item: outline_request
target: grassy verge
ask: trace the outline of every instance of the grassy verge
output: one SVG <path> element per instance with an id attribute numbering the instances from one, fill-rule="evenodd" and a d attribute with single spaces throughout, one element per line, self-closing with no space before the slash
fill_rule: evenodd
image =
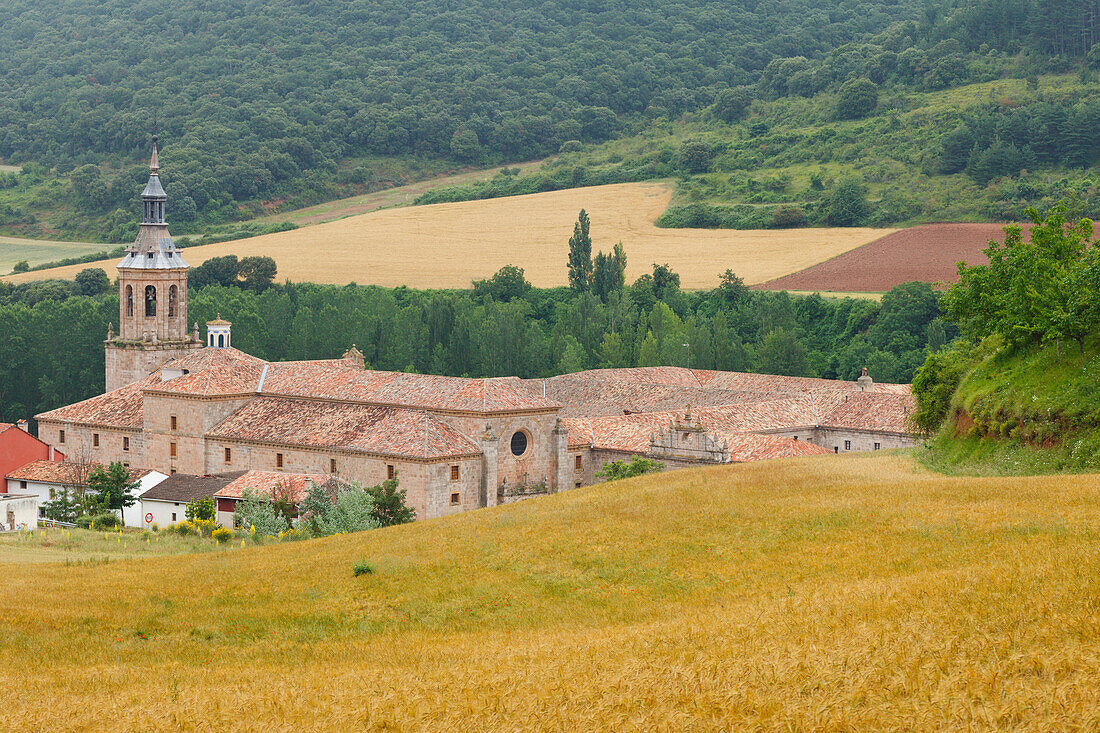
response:
<path id="1" fill-rule="evenodd" d="M 0 533 L 0 564 L 73 563 L 92 564 L 131 559 L 208 552 L 219 549 L 217 542 L 196 536 L 182 536 L 165 532 L 153 533 L 135 530 L 94 531 L 90 530 L 53 528 L 24 532 Z"/>
<path id="2" fill-rule="evenodd" d="M 170 730 L 201 720 L 210 727 L 239 726 L 244 717 L 277 727 L 437 730 L 504 729 L 993 729 L 1039 730 L 1095 728 L 1100 702 L 1097 610 L 1100 606 L 1100 477 L 966 478 L 931 475 L 903 454 L 809 458 L 658 474 L 417 524 L 314 541 L 103 565 L 10 566 L 0 593 L 0 671 L 19 681 L 22 693 L 5 712 L 12 728 L 76 727 L 106 698 L 115 727 Z"/>

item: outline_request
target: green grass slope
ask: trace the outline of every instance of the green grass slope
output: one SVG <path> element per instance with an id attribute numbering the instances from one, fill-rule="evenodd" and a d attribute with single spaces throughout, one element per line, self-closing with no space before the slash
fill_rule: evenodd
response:
<path id="1" fill-rule="evenodd" d="M 934 469 L 956 473 L 1011 474 L 1066 472 L 1100 469 L 1100 343 L 1089 342 L 1082 354 L 1075 344 L 1063 343 L 1060 353 L 1056 344 L 1017 353 L 980 349 L 952 399 L 949 418 L 923 455 L 926 463 Z"/>
<path id="2" fill-rule="evenodd" d="M 5 711 L 5 725 L 20 729 L 100 727 L 152 730 L 176 728 L 420 730 L 983 729 L 1081 729 L 1100 725 L 1099 566 L 1100 477 L 986 479 L 937 476 L 919 468 L 904 453 L 779 461 L 654 475 L 442 519 L 324 540 L 90 565 L 2 565 L 6 582 L 0 588 L 0 671 L 20 689 Z M 351 567 L 362 560 L 374 571 L 354 578 Z"/>

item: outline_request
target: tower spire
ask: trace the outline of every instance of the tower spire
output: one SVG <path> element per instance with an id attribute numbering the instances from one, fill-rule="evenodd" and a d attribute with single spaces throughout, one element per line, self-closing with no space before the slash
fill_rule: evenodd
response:
<path id="1" fill-rule="evenodd" d="M 158 141 L 158 135 L 153 135 L 153 147 L 150 162 L 150 170 L 153 175 L 157 175 L 159 172 L 159 166 L 158 149 L 157 145 Z"/>

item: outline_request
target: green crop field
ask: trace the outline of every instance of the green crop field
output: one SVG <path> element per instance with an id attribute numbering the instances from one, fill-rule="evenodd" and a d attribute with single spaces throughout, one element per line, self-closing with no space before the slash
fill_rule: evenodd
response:
<path id="1" fill-rule="evenodd" d="M 0 671 L 21 690 L 4 711 L 12 729 L 86 728 L 93 717 L 120 729 L 257 728 L 276 720 L 278 727 L 377 730 L 733 730 L 1081 730 L 1100 726 L 1100 477 L 962 478 L 929 474 L 903 453 L 775 461 L 659 474 L 431 521 L 321 540 L 180 556 L 89 563 L 5 564 L 0 600 Z M 374 571 L 354 578 L 351 567 L 361 561 Z"/>
<path id="2" fill-rule="evenodd" d="M 17 262 L 25 260 L 31 265 L 41 264 L 58 260 L 111 249 L 114 245 L 86 242 L 70 242 L 39 240 L 0 236 L 0 273 L 9 273 Z"/>

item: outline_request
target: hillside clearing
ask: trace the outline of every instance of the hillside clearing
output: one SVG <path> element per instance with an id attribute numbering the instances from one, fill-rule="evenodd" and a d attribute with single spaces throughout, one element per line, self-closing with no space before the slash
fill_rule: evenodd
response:
<path id="1" fill-rule="evenodd" d="M 92 565 L 7 566 L 0 596 L 0 668 L 21 687 L 6 723 L 18 728 L 86 726 L 90 708 L 105 704 L 114 727 L 164 729 L 203 723 L 214 727 L 460 730 L 483 729 L 945 729 L 950 728 L 1039 730 L 1089 728 L 1100 724 L 1100 542 L 1100 476 L 990 479 L 944 477 L 922 471 L 903 453 L 773 461 L 655 475 L 412 525 L 322 540 L 200 555 Z M 365 559 L 374 572 L 354 579 L 350 567 Z"/>
<path id="2" fill-rule="evenodd" d="M 10 272 L 13 266 L 20 261 L 25 260 L 32 266 L 71 257 L 108 250 L 117 245 L 110 245 L 91 242 L 71 242 L 29 239 L 4 236 L 0 236 L 0 272 Z"/>
<path id="3" fill-rule="evenodd" d="M 185 249 L 183 255 L 192 266 L 222 254 L 273 256 L 278 265 L 279 278 L 324 283 L 356 283 L 423 288 L 465 288 L 475 279 L 486 278 L 508 263 L 523 267 L 532 284 L 542 287 L 566 285 L 567 241 L 580 208 L 587 209 L 592 220 L 593 249 L 609 251 L 621 239 L 628 254 L 627 276 L 631 280 L 650 270 L 653 263 L 667 263 L 680 274 L 683 288 L 716 287 L 720 273 L 730 268 L 749 283 L 758 283 L 809 267 L 893 231 L 888 229 L 850 228 L 816 228 L 789 230 L 715 230 L 659 229 L 654 222 L 671 200 L 672 186 L 664 181 L 573 189 L 505 198 L 383 210 L 295 230 Z M 113 273 L 114 259 L 5 277 L 12 282 L 51 278 L 71 278 L 85 267 L 101 267 Z"/>

